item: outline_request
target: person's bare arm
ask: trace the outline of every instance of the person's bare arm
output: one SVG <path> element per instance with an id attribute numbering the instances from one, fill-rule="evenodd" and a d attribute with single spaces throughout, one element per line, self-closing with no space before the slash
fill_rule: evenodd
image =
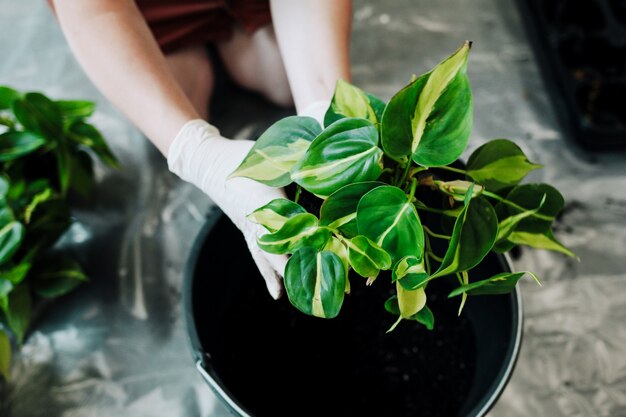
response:
<path id="1" fill-rule="evenodd" d="M 54 7 L 63 31 L 74 54 L 90 78 L 103 94 L 117 107 L 166 155 L 171 142 L 184 124 L 190 120 L 199 118 L 198 114 L 169 71 L 166 61 L 142 16 L 132 0 L 54 0 Z"/>
<path id="2" fill-rule="evenodd" d="M 313 103 L 321 101 L 330 102 L 337 79 L 350 80 L 349 46 L 352 8 L 350 0 L 271 0 L 271 7 L 273 23 L 297 110 L 301 112 Z"/>

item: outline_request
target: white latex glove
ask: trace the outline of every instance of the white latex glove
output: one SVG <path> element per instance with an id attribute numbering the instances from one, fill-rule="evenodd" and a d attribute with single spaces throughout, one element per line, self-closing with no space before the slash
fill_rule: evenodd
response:
<path id="1" fill-rule="evenodd" d="M 167 158 L 169 169 L 184 180 L 197 186 L 215 202 L 243 234 L 251 254 L 261 274 L 265 280 L 268 290 L 274 299 L 278 299 L 282 293 L 282 278 L 287 260 L 287 255 L 275 255 L 264 252 L 257 246 L 256 237 L 266 233 L 264 228 L 248 220 L 246 216 L 258 208 L 277 198 L 285 197 L 283 190 L 270 187 L 246 178 L 226 179 L 240 164 L 255 142 L 247 140 L 232 140 L 223 138 L 215 127 L 203 120 L 197 119 L 189 122 L 183 126 L 170 146 Z"/>
<path id="2" fill-rule="evenodd" d="M 318 121 L 323 129 L 324 125 L 324 117 L 327 110 L 330 104 L 330 100 L 321 100 L 312 103 L 299 112 L 298 113 L 299 116 L 306 116 L 311 117 Z"/>

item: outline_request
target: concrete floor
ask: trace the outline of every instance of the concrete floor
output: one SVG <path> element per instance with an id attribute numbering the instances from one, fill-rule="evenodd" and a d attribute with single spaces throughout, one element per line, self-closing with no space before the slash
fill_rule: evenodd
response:
<path id="1" fill-rule="evenodd" d="M 557 228 L 557 236 L 582 258 L 580 264 L 555 253 L 524 251 L 514 267 L 536 271 L 545 285 L 541 288 L 522 282 L 526 315 L 524 341 L 519 362 L 505 393 L 490 415 L 494 417 L 551 416 L 626 416 L 626 160 L 623 153 L 587 155 L 561 133 L 513 0 L 395 0 L 355 0 L 352 59 L 355 83 L 387 100 L 414 73 L 425 72 L 469 38 L 475 42 L 468 68 L 475 98 L 475 126 L 469 152 L 490 138 L 505 137 L 516 140 L 533 161 L 546 166 L 529 180 L 551 182 L 564 193 L 568 207 Z M 100 186 L 92 204 L 77 211 L 77 221 L 66 240 L 86 265 L 93 282 L 43 310 L 14 366 L 12 382 L 0 390 L 0 415 L 5 417 L 188 416 L 226 416 L 225 410 L 196 373 L 191 361 L 179 307 L 181 272 L 194 237 L 211 205 L 199 192 L 170 175 L 157 151 L 97 93 L 75 62 L 45 2 L 34 0 L 0 0 L 0 83 L 27 90 L 40 90 L 57 98 L 86 98 L 99 102 L 94 121 L 110 141 L 125 168 L 115 173 L 97 165 Z M 257 98 L 238 92 L 222 98 L 215 110 L 222 131 L 229 136 L 248 137 L 287 112 L 272 109 Z"/>

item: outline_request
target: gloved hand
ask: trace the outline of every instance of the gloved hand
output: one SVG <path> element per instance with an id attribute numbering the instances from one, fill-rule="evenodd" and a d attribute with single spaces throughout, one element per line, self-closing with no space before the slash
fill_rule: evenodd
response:
<path id="1" fill-rule="evenodd" d="M 330 102 L 329 100 L 321 100 L 312 103 L 305 107 L 302 111 L 298 112 L 298 116 L 306 116 L 311 117 L 318 121 L 323 129 L 324 125 L 324 117 L 327 110 L 329 108 Z"/>
<path id="2" fill-rule="evenodd" d="M 211 198 L 223 211 L 243 234 L 251 254 L 273 298 L 278 299 L 282 293 L 282 278 L 287 260 L 287 256 L 270 254 L 263 251 L 257 246 L 256 237 L 267 232 L 264 228 L 249 221 L 246 216 L 258 208 L 277 198 L 285 197 L 283 190 L 270 187 L 246 178 L 226 179 L 241 163 L 253 145 L 254 141 L 244 140 L 232 140 L 223 138 L 215 127 L 200 119 L 189 121 L 183 126 L 170 146 L 167 158 L 169 169 L 184 180 L 195 185 Z"/>

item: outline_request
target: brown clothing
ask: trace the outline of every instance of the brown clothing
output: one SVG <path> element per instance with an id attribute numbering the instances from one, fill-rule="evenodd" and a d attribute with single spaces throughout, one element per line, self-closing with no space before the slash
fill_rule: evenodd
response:
<path id="1" fill-rule="evenodd" d="M 136 0 L 137 5 L 142 13 L 161 48 L 165 53 L 194 44 L 228 40 L 232 35 L 234 27 L 239 26 L 249 33 L 271 23 L 269 0 Z"/>

